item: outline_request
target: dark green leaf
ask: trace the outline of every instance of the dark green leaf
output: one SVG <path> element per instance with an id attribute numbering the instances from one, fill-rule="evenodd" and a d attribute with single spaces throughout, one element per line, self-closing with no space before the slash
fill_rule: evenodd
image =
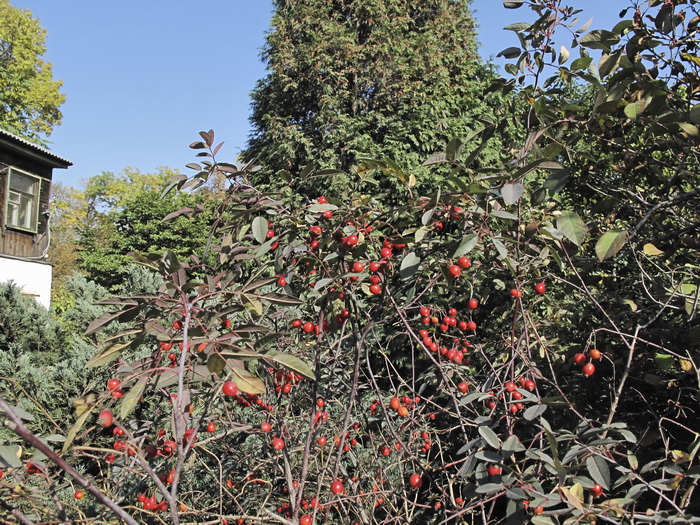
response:
<path id="1" fill-rule="evenodd" d="M 595 249 L 596 254 L 599 260 L 602 261 L 614 256 L 627 242 L 628 234 L 627 230 L 615 229 L 607 232 L 602 235 L 596 244 Z"/>
<path id="2" fill-rule="evenodd" d="M 406 255 L 402 261 L 400 268 L 400 275 L 402 279 L 408 279 L 412 277 L 417 272 L 421 259 L 413 252 L 411 252 Z"/>
<path id="3" fill-rule="evenodd" d="M 255 217 L 252 223 L 252 233 L 256 241 L 261 244 L 265 241 L 268 229 L 267 222 L 265 218 L 259 216 Z"/>
<path id="4" fill-rule="evenodd" d="M 600 484 L 604 489 L 609 490 L 610 488 L 610 471 L 606 460 L 602 457 L 598 455 L 591 455 L 586 460 L 586 466 L 589 473 L 593 480 Z"/>
<path id="5" fill-rule="evenodd" d="M 557 218 L 557 227 L 562 234 L 572 242 L 578 246 L 580 246 L 585 239 L 588 229 L 586 225 L 576 212 L 570 211 L 563 211 Z"/>

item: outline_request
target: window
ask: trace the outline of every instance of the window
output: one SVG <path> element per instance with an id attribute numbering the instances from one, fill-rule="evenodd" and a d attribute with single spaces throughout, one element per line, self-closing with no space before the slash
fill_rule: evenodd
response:
<path id="1" fill-rule="evenodd" d="M 28 173 L 13 168 L 9 168 L 8 175 L 6 205 L 6 227 L 15 228 L 36 232 L 38 223 L 39 200 L 41 181 L 39 178 Z"/>

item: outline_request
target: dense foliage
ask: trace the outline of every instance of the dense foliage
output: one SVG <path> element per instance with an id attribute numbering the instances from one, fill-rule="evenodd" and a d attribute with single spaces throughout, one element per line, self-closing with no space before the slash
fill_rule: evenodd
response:
<path id="1" fill-rule="evenodd" d="M 295 194 L 312 195 L 320 191 L 339 196 L 344 195 L 348 184 L 361 184 L 365 191 L 385 193 L 387 198 L 405 195 L 406 189 L 399 179 L 412 180 L 424 191 L 436 188 L 421 163 L 454 136 L 464 137 L 493 117 L 495 104 L 484 103 L 482 94 L 494 74 L 480 60 L 476 52 L 475 21 L 466 1 L 434 0 L 415 2 L 404 0 L 359 1 L 359 0 L 277 1 L 263 54 L 269 73 L 258 84 L 253 93 L 252 116 L 253 133 L 244 157 L 261 165 L 263 169 L 250 177 L 258 187 L 278 189 L 291 182 Z M 336 172 L 330 177 L 304 167 L 310 164 L 321 170 L 366 171 L 358 160 L 366 157 L 396 161 L 400 167 L 388 164 L 385 177 L 358 177 Z M 501 144 L 495 141 L 478 160 L 486 165 L 500 157 Z"/>
<path id="2" fill-rule="evenodd" d="M 251 166 L 217 162 L 218 146 L 210 130 L 192 145 L 200 161 L 191 177 L 174 177 L 173 187 L 194 187 L 216 176 L 228 180 L 209 262 L 167 251 L 135 257 L 163 280 L 159 286 L 103 301 L 108 310 L 88 326 L 88 337 L 99 337 L 100 348 L 85 365 L 111 377 L 80 398 L 59 456 L 35 437 L 39 424 L 0 401 L 18 437 L 0 455 L 8 468 L 0 482 L 0 502 L 21 482 L 26 497 L 12 499 L 9 511 L 36 520 L 106 521 L 116 515 L 126 523 L 494 523 L 574 524 L 579 523 L 698 523 L 699 434 L 695 420 L 700 384 L 697 253 L 693 250 L 699 224 L 695 69 L 697 2 L 651 2 L 609 31 L 584 29 L 574 22 L 577 12 L 550 0 L 531 1 L 537 21 L 510 26 L 521 46 L 504 50 L 515 78 L 492 83 L 499 97 L 511 96 L 502 118 L 526 122 L 525 137 L 508 162 L 487 168 L 476 162 L 484 134 L 456 138 L 424 164 L 443 171 L 441 187 L 425 194 L 405 178 L 406 197 L 391 199 L 362 192 L 360 170 L 348 170 L 349 183 L 339 199 L 319 193 L 295 206 L 250 184 L 258 172 Z M 381 179 L 388 164 L 363 162 Z M 49 505 L 48 487 L 58 492 L 61 509 Z M 603 51 L 598 64 L 587 55 L 592 48 Z M 20 437 L 35 448 L 19 449 Z M 47 456 L 30 458 L 36 447 Z"/>
<path id="3" fill-rule="evenodd" d="M 42 142 L 42 137 L 50 135 L 54 126 L 60 124 L 62 116 L 59 109 L 66 97 L 59 92 L 62 82 L 53 79 L 52 65 L 44 60 L 46 32 L 29 11 L 11 6 L 9 0 L 0 0 L 0 127 L 36 142 Z"/>

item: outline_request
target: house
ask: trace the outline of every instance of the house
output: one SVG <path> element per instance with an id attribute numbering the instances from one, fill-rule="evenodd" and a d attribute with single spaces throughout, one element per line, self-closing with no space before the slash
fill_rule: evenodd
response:
<path id="1" fill-rule="evenodd" d="M 34 296 L 42 304 L 48 308 L 50 303 L 52 267 L 46 260 L 50 239 L 50 225 L 49 203 L 53 168 L 67 168 L 71 162 L 16 135 L 0 129 L 0 282 L 13 281 L 21 287 L 23 294 Z"/>

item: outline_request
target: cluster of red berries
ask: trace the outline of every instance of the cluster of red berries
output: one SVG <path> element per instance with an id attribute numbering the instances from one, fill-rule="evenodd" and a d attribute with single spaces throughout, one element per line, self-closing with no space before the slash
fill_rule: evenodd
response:
<path id="1" fill-rule="evenodd" d="M 518 391 L 518 385 L 512 381 L 505 382 L 504 389 L 505 393 L 509 395 L 509 398 L 506 404 L 508 412 L 514 415 L 524 409 L 524 404 L 519 400 L 523 399 L 523 394 Z M 523 377 L 518 380 L 518 382 L 521 388 L 531 391 L 535 391 L 536 384 L 533 380 Z M 496 399 L 489 399 L 484 402 L 486 408 L 490 410 L 495 410 L 498 404 Z M 504 396 L 503 392 L 499 393 L 497 397 L 492 390 L 489 394 L 491 397 L 503 400 Z"/>
<path id="2" fill-rule="evenodd" d="M 311 321 L 307 321 L 305 322 L 298 318 L 291 321 L 291 325 L 292 327 L 300 329 L 305 333 L 318 335 L 323 332 L 326 332 L 330 330 L 330 325 L 327 320 L 323 321 L 322 325 L 319 325 Z"/>
<path id="3" fill-rule="evenodd" d="M 461 276 L 463 269 L 468 269 L 471 265 L 471 261 L 468 257 L 464 256 L 459 258 L 456 264 L 453 264 L 448 267 L 448 272 L 452 278 L 456 279 Z"/>
<path id="4" fill-rule="evenodd" d="M 282 369 L 269 368 L 268 372 L 274 375 L 273 379 L 275 392 L 283 394 L 289 394 L 293 389 L 301 384 L 303 377 L 295 372 Z"/>
<path id="5" fill-rule="evenodd" d="M 598 360 L 601 358 L 602 354 L 600 350 L 594 348 L 588 351 L 587 355 L 583 353 L 578 353 L 574 355 L 573 359 L 574 363 L 580 366 L 582 365 L 582 371 L 584 375 L 588 377 L 593 375 L 596 369 L 594 364 L 591 362 L 594 360 Z M 586 363 L 589 357 L 590 361 Z"/>
<path id="6" fill-rule="evenodd" d="M 155 495 L 148 497 L 144 494 L 139 494 L 137 497 L 138 502 L 142 503 L 144 510 L 149 510 L 155 513 L 166 511 L 168 507 L 166 500 L 162 500 L 158 502 Z"/>

